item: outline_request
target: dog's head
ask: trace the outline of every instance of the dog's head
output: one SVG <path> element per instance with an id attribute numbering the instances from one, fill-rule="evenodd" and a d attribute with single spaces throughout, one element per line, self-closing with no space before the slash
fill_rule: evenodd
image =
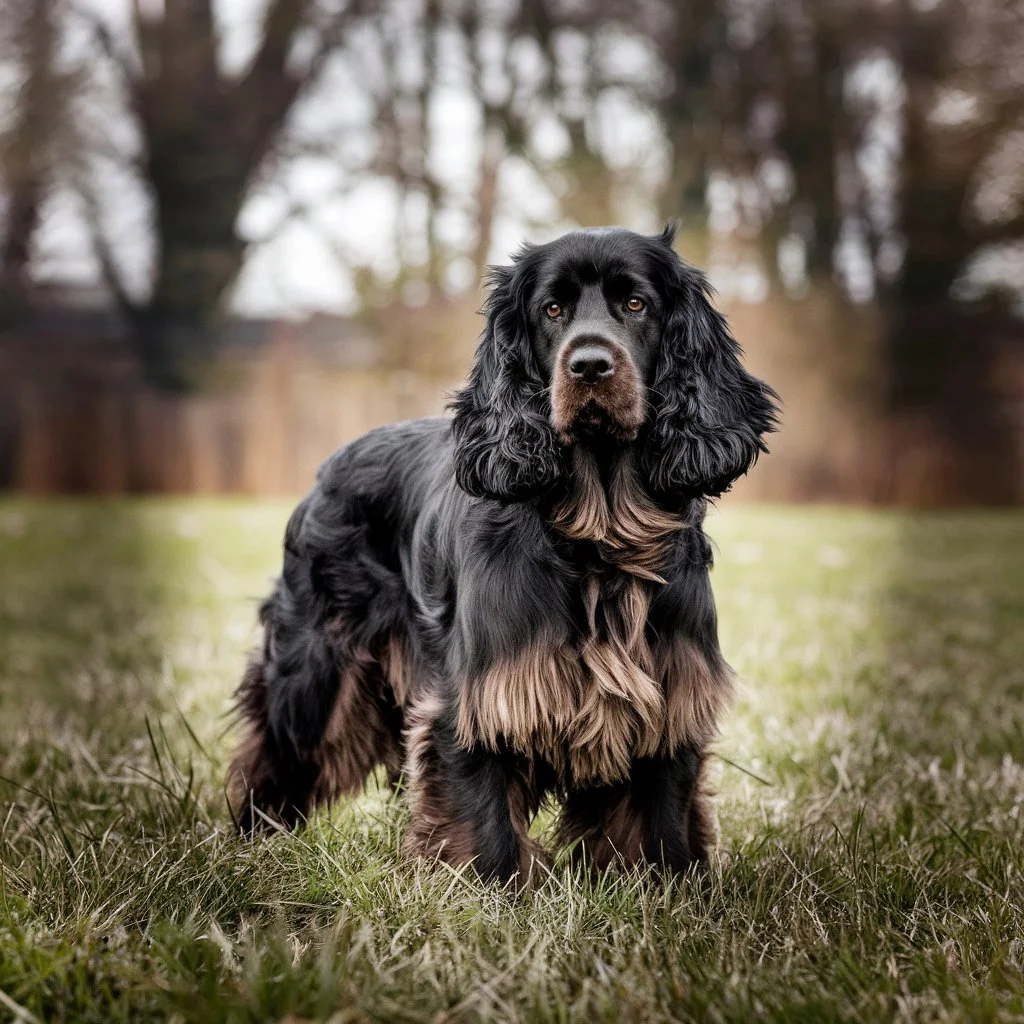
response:
<path id="1" fill-rule="evenodd" d="M 766 449 L 763 438 L 775 424 L 774 392 L 741 367 L 739 346 L 729 333 L 724 317 L 710 305 L 707 281 L 673 252 L 671 228 L 653 238 L 618 229 L 574 231 L 547 245 L 524 247 L 509 267 L 496 268 L 486 311 L 488 319 L 468 384 L 453 400 L 456 480 L 468 493 L 510 501 L 523 501 L 549 491 L 563 475 L 569 447 L 599 443 L 637 444 L 640 468 L 654 493 L 682 498 L 723 493 Z"/>

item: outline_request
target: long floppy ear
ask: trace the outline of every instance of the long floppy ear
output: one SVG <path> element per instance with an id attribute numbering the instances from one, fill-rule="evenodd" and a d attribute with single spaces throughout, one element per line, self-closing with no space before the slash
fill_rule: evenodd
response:
<path id="1" fill-rule="evenodd" d="M 530 341 L 527 308 L 534 269 L 529 248 L 517 254 L 515 266 L 492 269 L 492 289 L 485 308 L 487 321 L 466 386 L 452 400 L 455 474 L 458 485 L 472 495 L 508 502 L 522 502 L 548 491 L 558 480 L 563 472 L 561 452 L 550 424 L 550 401 Z"/>
<path id="2" fill-rule="evenodd" d="M 662 345 L 653 380 L 654 416 L 644 457 L 646 473 L 655 492 L 685 496 L 716 496 L 726 491 L 739 476 L 746 473 L 767 448 L 763 437 L 777 427 L 777 395 L 773 389 L 747 372 L 740 362 L 742 350 L 730 333 L 725 317 L 710 303 L 711 289 L 705 277 L 682 261 L 671 248 L 672 232 L 670 228 L 657 240 L 667 248 L 670 267 L 663 282 L 668 306 Z"/>

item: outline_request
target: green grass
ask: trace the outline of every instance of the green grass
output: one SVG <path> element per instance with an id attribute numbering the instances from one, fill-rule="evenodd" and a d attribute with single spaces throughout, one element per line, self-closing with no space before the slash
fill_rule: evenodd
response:
<path id="1" fill-rule="evenodd" d="M 613 1021 L 1021 1020 L 1024 1016 L 1024 516 L 981 513 L 919 516 L 855 511 L 729 508 L 709 524 L 720 550 L 714 575 L 724 650 L 744 681 L 713 763 L 722 835 L 720 858 L 708 874 L 665 883 L 637 873 L 591 883 L 559 864 L 539 888 L 517 897 L 441 868 L 406 863 L 398 854 L 405 818 L 401 804 L 377 789 L 316 819 L 307 832 L 243 842 L 233 834 L 220 783 L 231 739 L 224 714 L 254 631 L 255 607 L 276 567 L 286 504 L 190 503 L 37 504 L 8 500 L 0 510 L 0 1019 L 112 1021 Z"/>

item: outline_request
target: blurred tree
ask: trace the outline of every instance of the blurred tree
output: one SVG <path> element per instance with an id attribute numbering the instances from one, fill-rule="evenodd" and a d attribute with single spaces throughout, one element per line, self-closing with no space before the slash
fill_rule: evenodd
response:
<path id="1" fill-rule="evenodd" d="M 361 22 L 359 39 L 344 53 L 373 104 L 374 156 L 360 166 L 345 165 L 345 179 L 369 177 L 391 181 L 396 192 L 393 248 L 401 269 L 393 278 L 355 267 L 368 306 L 378 306 L 406 294 L 422 305 L 460 291 L 446 285 L 446 271 L 460 263 L 474 284 L 484 276 L 491 252 L 496 218 L 507 209 L 509 196 L 501 193 L 501 172 L 514 158 L 551 187 L 559 173 L 570 178 L 556 189 L 567 216 L 589 223 L 605 223 L 610 217 L 607 167 L 591 124 L 599 90 L 608 86 L 599 69 L 599 49 L 586 35 L 608 20 L 605 5 L 578 10 L 552 0 L 525 0 L 517 6 L 479 0 L 427 0 L 422 4 L 384 3 Z M 438 113 L 439 104 L 457 94 L 474 112 L 470 138 L 455 137 Z M 565 153 L 554 162 L 538 154 L 534 145 L 537 128 L 545 120 L 557 123 L 566 137 Z M 470 165 L 456 178 L 442 170 L 445 145 L 469 143 Z M 564 45 L 570 35 L 577 44 L 575 59 L 566 59 Z M 457 232 L 440 230 L 442 222 L 470 225 L 470 230 Z M 335 253 L 353 269 L 340 246 Z"/>
<path id="2" fill-rule="evenodd" d="M 658 106 L 668 151 L 668 170 L 658 203 L 663 219 L 680 218 L 679 244 L 689 258 L 706 266 L 708 254 L 708 210 L 706 195 L 710 173 L 735 165 L 737 145 L 744 137 L 744 122 L 736 88 L 739 74 L 738 55 L 729 36 L 731 17 L 724 0 L 688 0 L 651 9 L 647 15 L 647 28 L 667 75 Z"/>
<path id="3" fill-rule="evenodd" d="M 297 99 L 318 74 L 340 41 L 349 10 L 326 15 L 312 0 L 269 0 L 263 11 L 260 38 L 250 63 L 240 74 L 222 70 L 211 0 L 175 0 L 159 7 L 133 0 L 131 46 L 123 46 L 104 22 L 95 22 L 96 38 L 120 71 L 144 149 L 140 165 L 152 198 L 155 257 L 151 285 L 144 300 L 133 298 L 113 254 L 113 248 L 97 212 L 96 195 L 87 195 L 95 244 L 107 284 L 132 325 L 147 378 L 160 389 L 181 390 L 198 386 L 215 350 L 224 297 L 240 271 L 246 247 L 237 230 L 238 215 L 252 185 Z"/>
<path id="4" fill-rule="evenodd" d="M 6 27 L 3 38 L 4 52 L 20 81 L 12 93 L 13 118 L 9 127 L 0 139 L 0 180 L 5 198 L 3 226 L 0 232 L 0 319 L 9 323 L 26 308 L 28 292 L 28 275 L 32 242 L 39 222 L 41 207 L 50 183 L 55 144 L 66 109 L 64 98 L 68 83 L 56 67 L 56 52 L 59 28 L 55 0 L 5 0 L 0 8 L 0 21 Z"/>
<path id="5" fill-rule="evenodd" d="M 988 247 L 1024 238 L 1024 215 L 1007 180 L 1017 169 L 997 171 L 998 157 L 1014 133 L 1024 131 L 1024 5 L 1018 0 L 940 0 L 927 4 L 865 0 L 784 0 L 748 5 L 694 0 L 679 7 L 659 50 L 672 76 L 660 109 L 675 156 L 665 195 L 699 224 L 709 174 L 724 171 L 737 195 L 759 192 L 755 221 L 764 273 L 793 292 L 779 243 L 791 242 L 801 250 L 800 294 L 828 294 L 842 323 L 843 305 L 875 299 L 884 317 L 884 356 L 888 409 L 898 432 L 907 426 L 918 447 L 938 453 L 947 494 L 971 495 L 976 500 L 1014 500 L 1021 496 L 1017 444 L 1011 424 L 994 396 L 1000 345 L 1021 331 L 1007 308 L 962 287 L 973 260 Z M 1005 198 L 980 210 L 978 196 L 986 189 Z M 738 210 L 731 232 L 743 231 L 743 209 Z M 817 357 L 827 363 L 832 357 L 825 339 Z"/>
<path id="6" fill-rule="evenodd" d="M 398 301 L 417 306 L 444 302 L 450 291 L 445 278 L 454 262 L 470 259 L 475 273 L 483 273 L 498 205 L 498 175 L 503 160 L 516 146 L 509 54 L 518 25 L 513 11 L 477 0 L 426 0 L 422 5 L 393 0 L 368 11 L 344 57 L 369 102 L 373 143 L 362 160 L 348 161 L 339 156 L 345 190 L 360 180 L 388 181 L 393 188 L 395 212 L 388 243 L 399 269 L 397 273 L 367 264 L 365 255 L 355 256 L 317 224 L 315 210 L 304 216 L 355 278 L 362 306 L 367 312 Z M 474 166 L 462 180 L 453 181 L 442 150 L 452 137 L 445 136 L 437 108 L 445 93 L 459 95 L 476 109 Z M 440 229 L 443 222 L 473 225 L 471 230 L 455 232 Z"/>
<path id="7" fill-rule="evenodd" d="M 996 398 L 999 351 L 1007 336 L 1024 334 L 1012 321 L 1008 308 L 956 289 L 974 257 L 988 246 L 1024 239 L 1024 216 L 1018 199 L 979 210 L 979 190 L 992 180 L 993 163 L 1010 132 L 1024 130 L 1024 5 L 1017 0 L 948 0 L 928 8 L 902 0 L 892 17 L 892 50 L 903 74 L 902 149 L 898 187 L 899 229 L 904 251 L 899 271 L 883 289 L 883 303 L 889 311 L 888 349 L 894 407 L 917 418 L 946 457 L 949 489 L 982 501 L 1013 501 L 1022 497 L 1015 430 Z M 1015 184 L 1003 182 L 1012 197 L 1022 183 L 1018 164 Z"/>

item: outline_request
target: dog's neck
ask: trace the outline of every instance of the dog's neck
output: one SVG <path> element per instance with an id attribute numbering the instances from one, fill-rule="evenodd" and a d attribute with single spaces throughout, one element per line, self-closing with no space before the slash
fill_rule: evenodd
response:
<path id="1" fill-rule="evenodd" d="M 657 582 L 664 582 L 657 572 L 672 538 L 686 525 L 682 517 L 659 506 L 643 486 L 637 467 L 633 448 L 574 445 L 569 456 L 568 490 L 551 512 L 551 524 L 562 535 L 575 541 L 587 541 L 595 545 L 603 561 L 625 572 Z"/>

